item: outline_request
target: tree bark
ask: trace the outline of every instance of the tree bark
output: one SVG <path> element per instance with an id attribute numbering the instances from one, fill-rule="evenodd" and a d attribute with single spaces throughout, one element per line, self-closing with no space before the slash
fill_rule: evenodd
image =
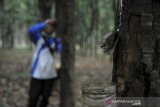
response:
<path id="1" fill-rule="evenodd" d="M 39 0 L 38 3 L 39 12 L 37 13 L 39 13 L 38 17 L 39 15 L 39 20 L 42 21 L 43 21 L 51 17 L 51 12 L 53 1 L 54 0 Z"/>
<path id="2" fill-rule="evenodd" d="M 4 0 L 1 0 L 0 3 L 0 17 L 1 15 L 0 20 L 0 34 L 1 42 L 3 43 L 3 30 L 4 24 L 2 15 L 3 17 L 4 13 Z M 4 44 L 2 44 L 2 45 L 3 45 Z"/>
<path id="3" fill-rule="evenodd" d="M 122 0 L 123 7 L 122 8 L 121 23 L 120 27 L 118 44 L 117 44 L 115 52 L 114 68 L 116 73 L 116 80 L 117 96 L 132 97 L 137 97 L 160 96 L 160 89 L 159 91 L 160 85 L 160 76 L 159 78 L 160 72 L 160 50 L 159 52 L 160 44 L 160 16 L 159 18 L 160 14 L 158 11 L 160 11 L 160 3 L 156 0 Z"/>
<path id="4" fill-rule="evenodd" d="M 62 41 L 63 47 L 61 58 L 62 59 L 61 64 L 62 64 L 61 69 L 60 75 L 61 85 L 61 92 L 60 101 L 61 99 L 60 107 L 74 107 L 75 105 L 75 98 L 74 91 L 75 93 L 74 86 L 74 78 L 75 60 L 75 48 L 76 30 L 75 22 L 76 16 L 76 0 L 56 0 L 56 14 L 58 25 L 58 31 L 57 29 L 58 35 L 60 35 L 62 37 Z"/>
<path id="5" fill-rule="evenodd" d="M 15 18 L 14 17 L 10 12 L 10 10 L 5 10 L 5 6 L 7 5 L 7 1 L 1 0 L 0 3 L 0 17 L 1 15 L 0 20 L 1 29 L 0 27 L 1 34 L 2 48 L 9 49 L 14 47 L 14 39 L 13 30 L 14 22 Z M 6 19 L 6 14 L 8 14 L 9 18 Z"/>
<path id="6" fill-rule="evenodd" d="M 55 7 L 56 5 L 55 9 L 56 8 L 55 12 L 56 20 L 58 24 L 57 28 L 57 32 L 56 30 L 58 36 L 62 37 L 63 25 L 63 19 L 64 21 L 63 12 L 63 4 L 62 6 L 63 1 L 61 0 L 55 0 Z"/>
<path id="7" fill-rule="evenodd" d="M 99 20 L 99 16 L 98 18 L 99 14 L 99 10 L 98 5 L 99 4 L 98 0 L 94 0 L 92 1 L 91 2 L 91 17 L 90 28 L 88 34 L 88 38 L 84 38 L 86 39 L 90 39 L 88 40 L 90 43 L 90 47 L 91 51 L 90 49 L 91 55 L 90 53 L 91 56 L 96 55 L 97 45 L 97 41 L 98 43 L 97 38 L 98 26 Z"/>
<path id="8" fill-rule="evenodd" d="M 91 18 L 90 22 L 91 21 L 90 23 L 90 27 L 88 35 L 91 36 L 94 31 L 97 31 L 98 27 L 99 17 L 98 18 L 99 14 L 98 5 L 98 0 L 95 0 L 91 1 L 91 15 L 92 13 Z"/>

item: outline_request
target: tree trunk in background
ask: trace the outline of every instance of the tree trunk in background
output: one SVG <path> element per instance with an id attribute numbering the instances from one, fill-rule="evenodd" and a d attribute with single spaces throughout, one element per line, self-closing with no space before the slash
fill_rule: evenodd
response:
<path id="1" fill-rule="evenodd" d="M 55 12 L 56 20 L 58 24 L 57 29 L 57 35 L 61 37 L 62 37 L 63 25 L 63 19 L 64 21 L 63 12 L 63 4 L 62 6 L 63 1 L 61 0 L 55 0 L 55 4 L 56 8 Z"/>
<path id="2" fill-rule="evenodd" d="M 98 27 L 98 21 L 99 23 L 98 19 L 99 21 L 98 17 L 99 13 L 98 6 L 98 0 L 94 0 L 92 1 L 91 2 L 91 12 L 92 10 L 91 15 L 91 21 L 90 19 L 91 23 L 90 21 L 90 27 L 88 35 L 91 36 L 94 31 L 97 31 Z"/>
<path id="3" fill-rule="evenodd" d="M 43 21 L 51 17 L 51 10 L 52 8 L 53 0 L 39 0 L 38 3 L 39 12 L 37 13 L 39 13 L 38 17 L 40 18 L 37 18 L 41 21 Z"/>
<path id="4" fill-rule="evenodd" d="M 159 91 L 160 85 L 160 76 L 159 78 L 160 72 L 160 12 L 159 14 L 160 8 L 160 3 L 156 0 L 122 0 L 123 5 L 122 10 L 121 23 L 119 35 L 119 40 L 117 45 L 115 54 L 116 54 L 114 65 L 116 73 L 117 93 L 118 96 L 131 97 L 135 97 L 160 96 L 160 89 Z"/>
<path id="5" fill-rule="evenodd" d="M 85 37 L 85 41 L 88 42 L 87 45 L 88 46 L 90 50 L 89 51 L 91 56 L 95 55 L 97 46 L 97 36 L 96 38 L 98 29 L 99 17 L 98 18 L 99 14 L 98 5 L 98 0 L 92 0 L 94 1 L 91 0 L 90 2 L 91 14 L 90 27 L 88 31 L 88 35 L 86 39 Z"/>
<path id="6" fill-rule="evenodd" d="M 13 30 L 14 22 L 14 18 L 11 14 L 10 16 L 10 20 L 4 24 L 4 29 L 3 42 L 3 48 L 10 49 L 14 47 L 14 39 Z"/>
<path id="7" fill-rule="evenodd" d="M 91 12 L 92 10 L 91 14 L 90 27 L 88 35 L 90 37 L 88 38 L 90 42 L 89 46 L 90 44 L 90 47 L 91 51 L 90 49 L 91 55 L 92 55 L 96 53 L 97 45 L 98 45 L 97 42 L 97 33 L 98 29 L 99 17 L 97 16 L 99 16 L 98 1 L 99 0 L 95 0 L 91 1 Z"/>
<path id="8" fill-rule="evenodd" d="M 0 12 L 1 18 L 0 16 L 0 21 L 1 29 L 0 27 L 1 31 L 1 34 L 2 48 L 9 49 L 14 47 L 14 39 L 13 32 L 14 20 L 14 16 L 10 14 L 12 13 L 9 12 L 9 9 L 8 11 L 3 8 L 7 5 L 7 1 L 1 0 L 0 3 Z M 8 21 L 4 21 L 6 20 L 5 17 L 6 19 L 6 15 L 7 13 L 10 19 Z"/>
<path id="9" fill-rule="evenodd" d="M 3 17 L 2 17 L 4 14 L 4 0 L 0 0 L 0 38 L 2 43 L 3 43 L 3 30 L 4 24 Z M 4 44 L 0 44 L 2 45 Z"/>
<path id="10" fill-rule="evenodd" d="M 4 8 L 4 0 L 0 0 L 0 11 L 1 13 L 0 14 L 2 15 Z M 0 18 L 1 18 L 1 17 L 0 16 Z"/>
<path id="11" fill-rule="evenodd" d="M 74 93 L 75 92 L 74 87 L 75 89 L 74 82 L 74 77 L 75 59 L 75 48 L 76 30 L 75 22 L 76 16 L 76 11 L 75 7 L 76 5 L 76 1 L 74 0 L 56 0 L 56 15 L 58 23 L 58 27 L 59 26 L 57 31 L 62 37 L 62 42 L 63 46 L 62 55 L 61 60 L 62 58 L 62 65 L 60 74 L 61 86 L 61 95 L 60 99 L 61 99 L 60 107 L 73 107 L 75 106 L 75 102 Z"/>

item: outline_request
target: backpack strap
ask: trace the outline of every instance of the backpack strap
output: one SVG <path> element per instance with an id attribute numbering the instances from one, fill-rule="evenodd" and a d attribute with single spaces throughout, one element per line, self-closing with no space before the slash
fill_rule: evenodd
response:
<path id="1" fill-rule="evenodd" d="M 44 39 L 44 40 L 47 46 L 48 47 L 51 54 L 54 55 L 54 54 L 56 50 L 57 45 L 56 40 L 54 37 L 55 47 L 56 48 L 51 48 L 51 46 L 47 40 L 48 39 L 44 36 L 41 37 Z"/>

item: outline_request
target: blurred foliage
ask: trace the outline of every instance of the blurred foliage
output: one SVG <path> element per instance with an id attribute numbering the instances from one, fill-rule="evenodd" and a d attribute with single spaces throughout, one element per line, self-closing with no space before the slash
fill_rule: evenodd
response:
<path id="1" fill-rule="evenodd" d="M 92 4 L 96 0 L 78 0 L 77 3 L 77 7 L 78 13 L 77 17 L 78 23 L 77 22 L 78 27 L 78 31 L 77 42 L 79 44 L 82 54 L 88 54 L 89 56 L 94 54 L 99 53 L 99 49 L 98 45 L 101 41 L 103 36 L 108 32 L 110 32 L 114 30 L 115 13 L 114 11 L 115 5 L 115 1 L 113 0 L 98 0 L 97 1 L 98 4 L 93 6 L 97 6 L 98 10 L 97 21 L 98 26 L 96 29 L 91 29 L 93 30 L 96 30 L 96 34 L 90 33 L 91 32 L 95 32 L 90 29 L 94 24 L 90 24 L 94 22 L 92 21 L 91 21 L 93 17 L 94 7 L 92 7 Z"/>
<path id="2" fill-rule="evenodd" d="M 26 24 L 35 22 L 37 20 L 36 13 L 37 8 L 36 5 L 37 5 L 36 0 L 5 0 L 4 7 L 5 16 L 4 14 L 5 19 L 4 20 L 6 21 L 12 19 L 10 18 L 14 18 L 17 23 L 18 21 L 20 25 L 23 26 L 25 22 Z"/>
<path id="3" fill-rule="evenodd" d="M 94 0 L 76 0 L 77 2 L 77 29 L 78 33 L 77 38 L 77 43 L 79 43 L 81 48 L 83 42 L 86 42 L 85 45 L 88 46 L 88 44 L 92 44 L 96 42 L 101 39 L 104 34 L 114 29 L 114 0 L 98 0 L 98 17 L 98 27 L 96 30 L 96 38 L 92 36 L 89 32 L 91 32 L 90 29 L 92 25 L 92 21 L 93 11 L 93 7 L 90 5 L 92 4 Z M 3 15 L 0 18 L 3 23 L 8 22 L 6 23 L 11 23 L 13 27 L 14 27 L 15 22 L 17 27 L 15 32 L 19 32 L 23 33 L 25 28 L 27 31 L 27 27 L 33 24 L 38 21 L 38 0 L 4 0 L 4 9 L 0 11 Z M 52 17 L 55 17 L 55 5 L 53 5 L 51 15 L 52 13 Z M 95 42 L 89 40 L 87 39 L 91 39 L 91 38 L 97 39 Z M 90 43 L 91 41 L 93 42 L 91 43 Z M 16 36 L 18 35 L 13 35 Z"/>
<path id="4" fill-rule="evenodd" d="M 98 0 L 98 1 L 99 17 L 98 15 L 99 19 L 99 30 L 98 28 L 99 35 L 104 35 L 106 32 L 111 31 L 114 29 L 114 9 L 113 11 L 114 1 L 112 0 Z M 87 32 L 88 32 L 90 26 L 91 14 L 92 8 L 90 6 L 91 2 L 93 2 L 93 0 L 78 0 L 78 6 L 77 4 L 78 12 L 78 23 L 79 21 L 78 26 L 79 24 L 78 29 L 80 35 L 89 36 Z"/>
<path id="5" fill-rule="evenodd" d="M 5 2 L 5 4 L 4 9 L 5 13 L 4 17 L 3 17 L 5 21 L 9 20 L 12 17 L 16 19 L 16 21 L 17 21 L 22 24 L 23 23 L 33 23 L 37 21 L 37 8 L 38 10 L 37 2 L 39 1 L 35 0 L 4 0 Z M 98 0 L 99 18 L 99 30 L 100 34 L 103 34 L 107 32 L 113 30 L 114 26 L 114 19 L 113 4 L 113 0 Z M 90 5 L 93 0 L 77 0 L 78 18 L 78 26 L 79 34 L 88 36 L 87 35 L 87 31 L 89 28 L 90 27 L 91 13 L 92 9 L 91 11 Z M 55 10 L 53 6 L 53 9 L 52 14 L 56 13 L 55 12 L 54 10 Z"/>

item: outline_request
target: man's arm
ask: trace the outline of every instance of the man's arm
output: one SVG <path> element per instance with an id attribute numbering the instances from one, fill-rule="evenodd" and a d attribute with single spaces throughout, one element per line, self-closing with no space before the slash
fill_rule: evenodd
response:
<path id="1" fill-rule="evenodd" d="M 50 46 L 50 48 L 59 53 L 62 51 L 62 46 L 61 39 L 59 38 L 52 38 L 52 37 L 48 39 L 48 42 Z"/>
<path id="2" fill-rule="evenodd" d="M 41 22 L 39 23 L 34 25 L 30 27 L 28 31 L 31 39 L 35 45 L 37 42 L 41 37 L 40 32 L 46 27 L 46 23 L 45 22 Z"/>
<path id="3" fill-rule="evenodd" d="M 56 40 L 57 44 L 56 51 L 60 53 L 62 50 L 62 43 L 60 38 L 56 38 L 58 39 Z"/>

